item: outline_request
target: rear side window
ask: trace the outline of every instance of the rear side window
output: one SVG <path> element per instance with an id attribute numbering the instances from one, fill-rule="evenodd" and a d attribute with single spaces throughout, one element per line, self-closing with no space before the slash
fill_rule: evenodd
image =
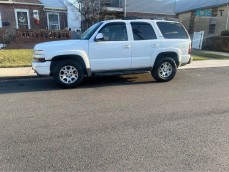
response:
<path id="1" fill-rule="evenodd" d="M 159 28 L 160 29 L 162 34 L 163 34 L 164 38 L 169 39 L 187 39 L 189 38 L 187 33 L 184 29 L 182 25 L 178 23 L 168 22 L 157 22 L 157 24 Z"/>
<path id="2" fill-rule="evenodd" d="M 135 22 L 131 22 L 132 29 L 134 38 L 134 40 L 146 40 L 157 39 L 156 35 L 153 28 L 152 27 L 149 23 Z"/>

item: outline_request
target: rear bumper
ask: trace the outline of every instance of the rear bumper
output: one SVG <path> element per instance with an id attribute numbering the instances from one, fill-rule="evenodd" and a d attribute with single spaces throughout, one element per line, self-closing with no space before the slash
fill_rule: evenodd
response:
<path id="1" fill-rule="evenodd" d="M 33 62 L 32 65 L 33 70 L 39 75 L 50 75 L 50 66 L 51 62 L 49 61 L 45 61 L 47 62 Z"/>
<path id="2" fill-rule="evenodd" d="M 192 59 L 191 55 L 183 55 L 181 61 L 181 65 L 179 66 L 185 66 L 183 65 L 191 64 L 192 60 Z"/>

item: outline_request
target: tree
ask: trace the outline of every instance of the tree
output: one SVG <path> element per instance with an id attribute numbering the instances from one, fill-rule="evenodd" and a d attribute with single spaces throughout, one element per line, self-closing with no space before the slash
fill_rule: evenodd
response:
<path id="1" fill-rule="evenodd" d="M 83 30 L 87 29 L 89 26 L 100 20 L 101 20 L 101 16 L 103 16 L 106 11 L 105 5 L 102 4 L 104 3 L 100 3 L 100 0 L 66 0 L 67 4 L 68 5 L 73 6 L 80 14 L 82 18 L 83 23 Z"/>

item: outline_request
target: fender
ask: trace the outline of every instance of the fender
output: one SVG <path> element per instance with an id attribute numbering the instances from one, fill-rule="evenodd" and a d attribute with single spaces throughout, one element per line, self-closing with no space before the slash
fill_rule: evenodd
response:
<path id="1" fill-rule="evenodd" d="M 90 62 L 89 58 L 86 52 L 81 50 L 62 50 L 60 51 L 49 51 L 44 55 L 46 55 L 46 59 L 51 61 L 54 57 L 58 56 L 71 55 L 77 55 L 81 57 L 82 57 L 82 58 L 84 61 L 85 65 L 88 71 L 88 69 L 91 69 Z"/>
<path id="2" fill-rule="evenodd" d="M 152 56 L 152 57 L 151 61 L 150 66 L 153 67 L 156 60 L 161 53 L 176 53 L 178 58 L 179 64 L 180 67 L 181 59 L 181 51 L 180 49 L 171 47 L 172 48 L 162 48 L 155 51 L 154 52 Z"/>

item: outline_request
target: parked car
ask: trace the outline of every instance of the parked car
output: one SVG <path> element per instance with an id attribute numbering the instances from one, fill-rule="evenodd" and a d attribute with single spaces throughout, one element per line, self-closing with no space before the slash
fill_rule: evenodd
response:
<path id="1" fill-rule="evenodd" d="M 65 87 L 75 87 L 82 81 L 84 77 L 100 75 L 115 75 L 143 73 L 149 71 L 155 80 L 164 82 L 172 80 L 176 74 L 178 67 L 190 63 L 191 59 L 190 53 L 191 49 L 191 41 L 187 32 L 181 24 L 173 21 L 159 20 L 109 20 L 96 23 L 80 36 L 81 40 L 74 40 L 56 41 L 38 44 L 34 48 L 34 55 L 33 68 L 38 75 L 51 75 L 58 84 Z"/>

